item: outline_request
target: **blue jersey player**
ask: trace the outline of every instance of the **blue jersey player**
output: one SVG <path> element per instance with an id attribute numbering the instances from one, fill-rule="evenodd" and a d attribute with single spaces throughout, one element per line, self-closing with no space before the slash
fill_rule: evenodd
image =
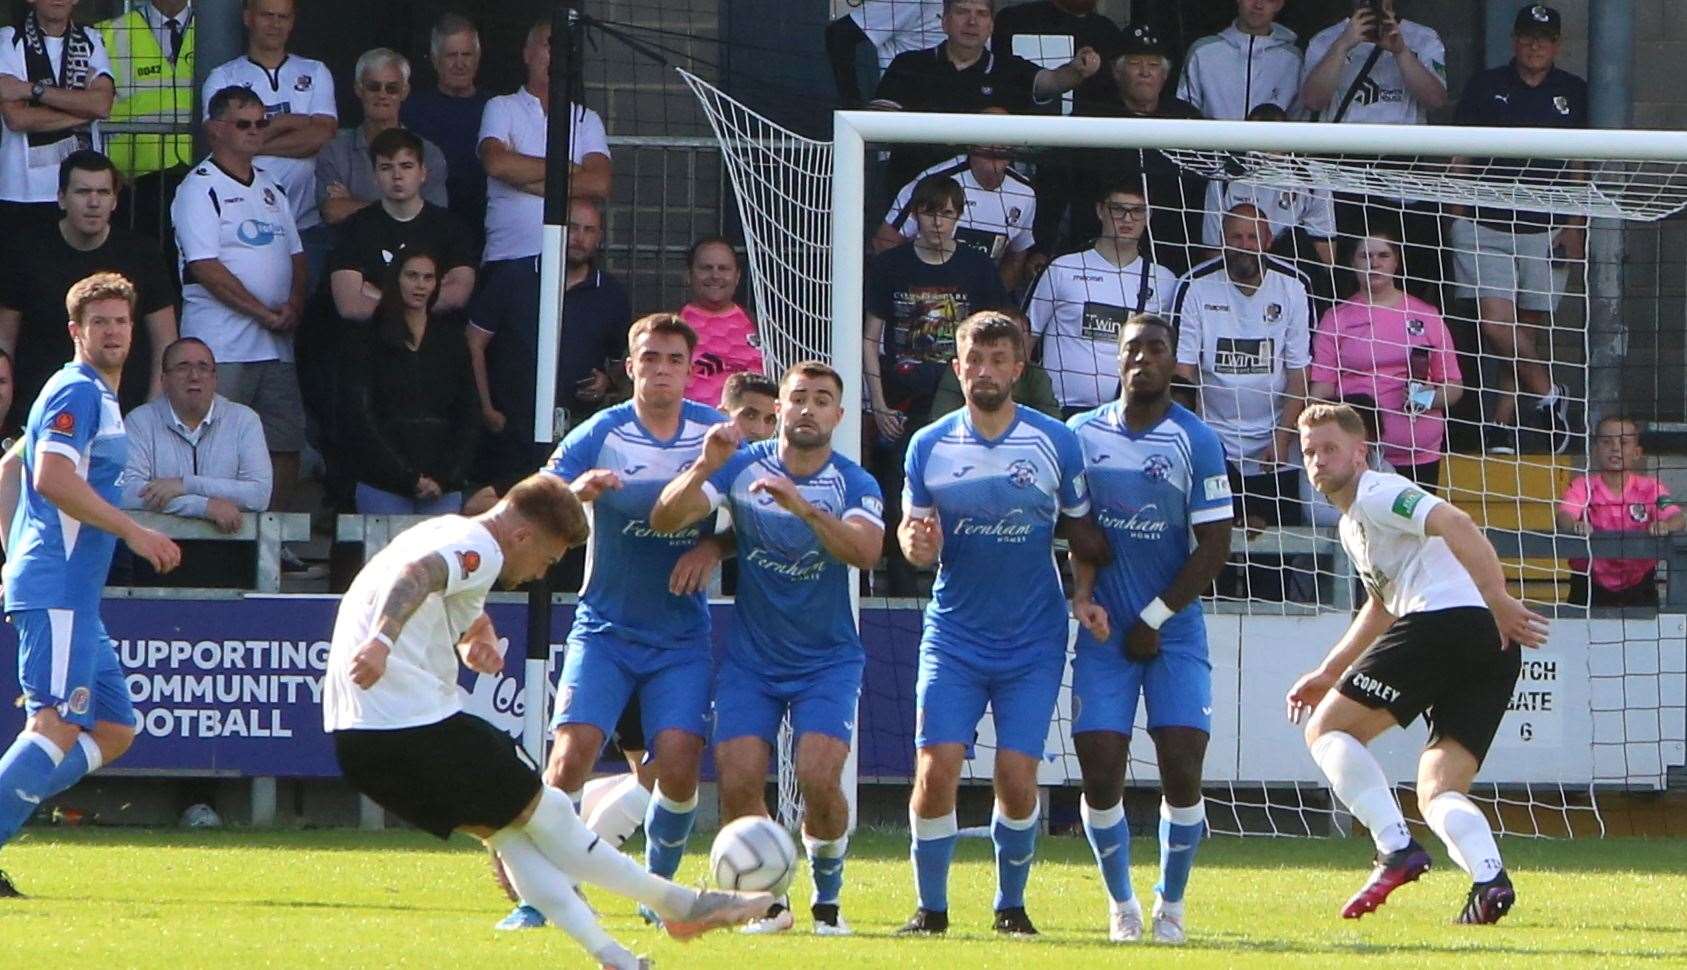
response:
<path id="1" fill-rule="evenodd" d="M 1074 611 L 1081 622 L 1073 665 L 1074 722 L 1071 729 L 1083 779 L 1082 818 L 1110 897 L 1110 938 L 1117 942 L 1137 941 L 1143 934 L 1142 908 L 1132 893 L 1129 872 L 1129 835 L 1122 804 L 1128 749 L 1140 695 L 1146 702 L 1147 728 L 1155 743 L 1163 788 L 1160 825 L 1161 877 L 1153 913 L 1153 936 L 1159 942 L 1182 943 L 1184 889 L 1206 824 L 1200 781 L 1212 710 L 1211 674 L 1203 616 L 1197 599 L 1227 562 L 1233 514 L 1222 444 L 1214 431 L 1169 396 L 1175 365 L 1175 333 L 1162 318 L 1138 313 L 1120 331 L 1119 368 L 1124 397 L 1070 419 L 1085 452 L 1092 505 L 1112 551 L 1112 564 L 1099 571 L 1081 560 L 1074 563 Z"/>
<path id="2" fill-rule="evenodd" d="M 780 383 L 780 437 L 738 449 L 741 431 L 727 424 L 710 432 L 702 458 L 665 489 L 650 518 L 654 526 L 671 532 L 703 519 L 723 503 L 731 512 L 740 568 L 732 632 L 717 680 L 714 758 L 720 775 L 723 822 L 746 815 L 766 815 L 765 782 L 781 720 L 789 713 L 796 740 L 796 772 L 806 808 L 803 837 L 815 883 L 811 910 L 818 935 L 848 935 L 839 907 L 850 810 L 840 779 L 849 753 L 865 659 L 849 596 L 850 567 L 870 569 L 881 553 L 884 532 L 882 495 L 876 482 L 863 468 L 832 450 L 832 434 L 843 415 L 843 380 L 831 366 L 813 361 L 793 365 Z M 787 904 L 779 904 L 752 928 L 762 933 L 787 930 L 794 924 Z"/>
<path id="3" fill-rule="evenodd" d="M 1025 368 L 1025 337 L 1019 323 L 1004 314 L 987 311 L 969 316 L 958 329 L 956 369 L 967 405 L 914 434 L 907 454 L 903 520 L 898 537 L 908 561 L 921 568 L 938 563 L 937 583 L 925 616 L 917 680 L 916 781 L 910 807 L 918 907 L 903 933 L 943 933 L 948 927 L 947 876 L 957 834 L 955 800 L 962 763 L 988 703 L 993 715 L 998 745 L 994 765 L 995 809 L 992 827 L 997 873 L 995 930 L 1016 936 L 1036 933 L 1024 909 L 1024 891 L 1034 853 L 1038 818 L 1037 774 L 1066 663 L 1068 615 L 1052 551 L 1058 527 L 1074 544 L 1074 555 L 1105 556 L 1105 544 L 1088 513 L 1083 457 L 1074 433 L 1058 421 L 1014 403 L 1010 391 Z"/>
<path id="4" fill-rule="evenodd" d="M 136 734 L 135 716 L 117 655 L 98 614 L 102 591 L 118 537 L 161 573 L 178 565 L 181 552 L 168 537 L 142 526 L 115 507 L 128 447 L 116 394 L 131 341 L 136 297 L 133 285 L 121 276 L 104 272 L 81 280 L 69 290 L 66 301 L 75 358 L 47 382 L 31 409 L 22 439 L 0 464 L 0 513 L 10 517 L 3 577 L 6 614 L 18 638 L 18 674 L 28 718 L 24 730 L 0 759 L 0 845 L 10 840 L 44 800 L 71 787 L 79 778 L 124 754 Z M 19 895 L 6 875 L 0 872 L 0 896 Z"/>
<path id="5" fill-rule="evenodd" d="M 586 574 L 570 632 L 552 720 L 554 745 L 545 773 L 546 783 L 561 789 L 578 807 L 583 787 L 629 699 L 637 695 L 658 778 L 645 818 L 647 868 L 670 879 L 677 870 L 695 818 L 700 761 L 706 738 L 712 679 L 708 606 L 703 593 L 675 596 L 667 589 L 674 564 L 707 530 L 694 527 L 668 534 L 648 523 L 651 508 L 662 488 L 700 456 L 706 431 L 725 418 L 719 411 L 684 399 L 697 335 L 677 315 L 662 313 L 639 318 L 629 329 L 627 369 L 633 385 L 633 400 L 604 410 L 571 431 L 557 448 L 546 470 L 566 480 L 592 516 Z M 511 928 L 538 922 L 520 906 L 503 924 Z"/>

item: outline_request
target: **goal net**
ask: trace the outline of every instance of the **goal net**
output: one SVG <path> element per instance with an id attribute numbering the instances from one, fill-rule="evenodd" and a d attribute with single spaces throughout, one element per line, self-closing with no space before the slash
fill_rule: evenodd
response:
<path id="1" fill-rule="evenodd" d="M 1283 712 L 1286 689 L 1339 638 L 1362 592 L 1335 536 L 1336 511 L 1312 492 L 1294 452 L 1271 433 L 1306 398 L 1349 401 L 1369 411 L 1379 438 L 1373 461 L 1408 475 L 1471 514 L 1499 549 L 1513 593 L 1554 619 L 1550 645 L 1524 657 L 1523 674 L 1474 792 L 1506 835 L 1602 835 L 1601 793 L 1660 789 L 1687 758 L 1687 609 L 1650 606 L 1618 613 L 1576 605 L 1616 576 L 1642 601 L 1667 574 L 1668 540 L 1650 538 L 1645 526 L 1676 514 L 1663 505 L 1631 502 L 1632 531 L 1606 536 L 1609 521 L 1586 510 L 1584 473 L 1663 412 L 1625 351 L 1663 304 L 1625 274 L 1624 248 L 1687 205 L 1687 135 L 841 112 L 831 143 L 797 136 L 687 73 L 717 139 L 737 198 L 769 368 L 812 354 L 832 360 L 849 380 L 847 400 L 896 408 L 917 424 L 946 396 L 895 374 L 896 390 L 866 388 L 862 368 L 863 319 L 885 315 L 886 368 L 929 375 L 961 315 L 1006 304 L 1022 312 L 1039 355 L 1041 404 L 1056 415 L 1118 395 L 1114 341 L 1120 320 L 1141 308 L 1175 321 L 1192 401 L 1224 439 L 1239 505 L 1229 565 L 1203 600 L 1213 674 L 1212 729 L 1205 768 L 1209 825 L 1220 833 L 1304 836 L 1344 831 L 1346 820 Z M 916 653 L 932 577 L 894 563 L 867 576 L 859 616 L 869 658 L 857 731 L 859 784 L 905 784 L 913 777 Z M 874 276 L 871 259 L 923 231 L 944 235 L 941 220 L 924 219 L 886 172 L 947 174 L 967 197 L 954 240 L 996 264 L 1008 295 Z M 1041 769 L 1054 825 L 1075 821 L 1079 774 L 1065 685 Z M 838 432 L 837 443 L 899 490 L 896 453 L 871 416 Z M 1403 793 L 1411 789 L 1423 722 L 1376 747 Z M 1158 792 L 1158 769 L 1140 709 L 1128 767 L 1132 790 Z M 996 742 L 988 714 L 966 765 L 967 782 L 989 781 Z M 782 815 L 799 812 L 787 750 L 781 753 Z"/>

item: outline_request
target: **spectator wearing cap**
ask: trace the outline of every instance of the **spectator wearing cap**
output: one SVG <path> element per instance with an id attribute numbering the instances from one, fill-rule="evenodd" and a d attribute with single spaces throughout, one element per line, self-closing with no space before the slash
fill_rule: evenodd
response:
<path id="1" fill-rule="evenodd" d="M 966 206 L 956 230 L 956 242 L 976 248 L 997 263 L 1005 286 L 1012 291 L 1024 282 L 1027 257 L 1034 242 L 1033 229 L 1037 211 L 1037 195 L 1028 179 L 1010 166 L 1011 150 L 1004 147 L 976 146 L 964 154 L 929 168 L 900 190 L 873 239 L 874 253 L 881 253 L 913 239 L 919 230 L 913 217 L 912 196 L 918 181 L 935 174 L 953 178 L 960 184 L 966 197 Z"/>
<path id="2" fill-rule="evenodd" d="M 1082 152 L 1083 195 L 1067 201 L 1071 229 L 1060 249 L 1086 248 L 1102 231 L 1093 203 L 1107 188 L 1121 181 L 1139 180 L 1145 183 L 1151 211 L 1152 260 L 1180 274 L 1191 266 L 1190 244 L 1199 240 L 1202 202 L 1206 191 L 1206 180 L 1183 169 L 1158 149 L 1093 149 Z M 1103 117 L 1181 119 L 1197 119 L 1200 113 L 1168 88 L 1172 68 L 1171 53 L 1154 26 L 1138 23 L 1127 30 L 1124 51 L 1108 64 L 1119 90 L 1116 100 L 1091 106 L 1085 113 Z M 1058 225 L 1063 214 L 1055 211 L 1059 206 L 1044 198 L 1043 226 Z M 1040 243 L 1049 237 L 1039 234 Z"/>
<path id="3" fill-rule="evenodd" d="M 1045 69 L 1011 52 L 991 50 L 990 42 L 995 20 L 996 0 L 944 0 L 942 25 L 946 39 L 936 47 L 901 54 L 892 61 L 880 81 L 870 106 L 885 110 L 975 113 L 993 105 L 1021 112 L 1073 90 L 1100 69 L 1100 57 L 1092 48 L 1079 49 L 1069 62 L 1056 69 Z M 945 151 L 903 146 L 892 151 L 887 176 L 889 185 L 899 186 L 911 181 L 918 172 L 944 158 Z"/>
<path id="4" fill-rule="evenodd" d="M 1304 61 L 1295 32 L 1277 22 L 1286 0 L 1236 0 L 1237 17 L 1225 30 L 1196 40 L 1187 54 L 1177 90 L 1178 97 L 1196 108 L 1204 117 L 1221 120 L 1244 120 L 1260 105 L 1272 104 L 1289 110 L 1298 99 Z"/>
<path id="5" fill-rule="evenodd" d="M 1448 105 L 1445 45 L 1432 27 L 1402 17 L 1398 12 L 1399 0 L 1379 0 L 1380 11 L 1371 5 L 1356 4 L 1352 15 L 1316 34 L 1308 44 L 1301 87 L 1301 103 L 1320 121 L 1343 123 L 1425 124 L 1428 113 Z"/>
<path id="6" fill-rule="evenodd" d="M 1549 449 L 1560 453 L 1572 443 L 1567 389 L 1554 381 L 1549 366 L 1548 325 L 1562 293 L 1553 276 L 1554 261 L 1580 261 L 1586 254 L 1585 218 L 1485 206 L 1452 206 L 1448 232 L 1454 255 L 1454 296 L 1475 301 L 1483 342 L 1483 359 L 1499 362 L 1498 393 L 1483 436 L 1486 451 L 1511 454 L 1520 447 L 1519 426 L 1531 437 L 1546 432 Z M 1513 59 L 1509 64 L 1476 74 L 1470 79 L 1457 106 L 1458 124 L 1491 127 L 1580 128 L 1588 127 L 1588 87 L 1585 80 L 1555 66 L 1561 46 L 1561 14 L 1551 6 L 1536 3 L 1519 10 L 1513 29 Z M 1544 184 L 1560 181 L 1579 166 L 1562 159 L 1461 158 L 1454 164 L 1486 181 Z M 1518 393 L 1531 399 L 1527 422 L 1518 420 Z"/>
<path id="7" fill-rule="evenodd" d="M 438 146 L 446 159 L 446 194 L 451 212 L 470 229 L 474 246 L 479 249 L 487 197 L 486 174 L 478 155 L 478 136 L 484 108 L 491 96 L 476 85 L 481 58 L 481 37 L 473 22 L 455 13 L 445 13 L 434 25 L 430 40 L 429 61 L 437 78 L 437 86 L 419 88 L 400 106 L 400 124 Z"/>
<path id="8" fill-rule="evenodd" d="M 382 194 L 376 179 L 371 144 L 380 133 L 400 126 L 400 109 L 409 96 L 411 68 L 407 57 L 387 48 L 373 48 L 359 57 L 354 73 L 355 93 L 362 107 L 363 119 L 359 126 L 341 129 L 316 157 L 316 193 L 323 220 L 331 226 L 339 226 L 356 213 L 381 200 Z M 422 199 L 441 208 L 447 207 L 447 162 L 440 148 L 422 137 Z"/>
<path id="9" fill-rule="evenodd" d="M 1124 33 L 1112 19 L 1096 11 L 1097 0 L 1033 0 L 1003 9 L 995 19 L 991 45 L 992 51 L 1017 54 L 1045 67 L 1058 67 L 1066 63 L 1081 49 L 1089 48 L 1097 52 L 1104 64 L 1123 50 Z M 1114 80 L 1109 73 L 1097 70 L 1064 99 L 1064 113 L 1072 113 L 1073 102 L 1093 100 L 1106 101 L 1114 97 Z"/>
<path id="10" fill-rule="evenodd" d="M 943 0 L 851 0 L 849 12 L 832 21 L 827 27 L 825 41 L 841 105 L 846 108 L 860 108 L 865 102 L 857 69 L 857 50 L 863 43 L 872 47 L 881 76 L 898 54 L 933 48 L 943 40 Z"/>

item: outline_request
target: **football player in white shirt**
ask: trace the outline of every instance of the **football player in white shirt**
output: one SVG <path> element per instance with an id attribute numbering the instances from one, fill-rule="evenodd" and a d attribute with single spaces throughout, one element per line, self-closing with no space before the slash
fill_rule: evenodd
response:
<path id="1" fill-rule="evenodd" d="M 1224 254 L 1195 267 L 1179 283 L 1172 307 L 1179 328 L 1178 373 L 1199 388 L 1200 415 L 1218 432 L 1232 468 L 1232 487 L 1241 507 L 1241 516 L 1256 528 L 1279 524 L 1294 525 L 1300 520 L 1294 467 L 1287 463 L 1295 444 L 1294 423 L 1306 400 L 1311 312 L 1305 277 L 1289 265 L 1264 255 L 1270 239 L 1270 225 L 1258 208 L 1245 203 L 1224 216 Z"/>
<path id="2" fill-rule="evenodd" d="M 1120 392 L 1117 356 L 1119 330 L 1126 319 L 1140 312 L 1167 316 L 1177 283 L 1171 271 L 1141 255 L 1140 244 L 1149 224 L 1150 209 L 1141 179 L 1125 179 L 1105 189 L 1094 205 L 1102 230 L 1091 249 L 1058 257 L 1043 270 L 1027 300 L 1026 311 L 1033 339 L 1039 343 L 1041 362 L 1050 377 L 1057 399 L 1068 416 L 1115 400 Z"/>
<path id="3" fill-rule="evenodd" d="M 1359 0 L 1351 16 L 1316 34 L 1308 44 L 1300 95 L 1302 105 L 1325 121 L 1351 123 L 1424 124 L 1429 112 L 1448 105 L 1445 45 L 1434 29 L 1399 16 L 1397 0 L 1374 0 L 1383 13 L 1379 19 L 1372 4 Z M 1361 73 L 1368 63 L 1371 70 L 1361 79 Z"/>
<path id="4" fill-rule="evenodd" d="M 1498 922 L 1516 901 L 1486 817 L 1466 796 L 1510 702 L 1520 668 L 1519 645 L 1537 649 L 1547 641 L 1547 622 L 1509 594 L 1499 559 L 1490 543 L 1465 512 L 1423 491 L 1404 477 L 1367 470 L 1368 443 L 1361 415 L 1348 406 L 1320 404 L 1306 409 L 1299 418 L 1300 446 L 1312 484 L 1344 512 L 1339 528 L 1343 547 L 1370 594 L 1349 628 L 1317 668 L 1299 679 L 1287 694 L 1288 714 L 1294 723 L 1311 714 L 1304 733 L 1314 758 L 1337 796 L 1371 833 L 1377 849 L 1376 865 L 1363 888 L 1343 907 L 1342 916 L 1356 919 L 1380 907 L 1391 892 L 1430 869 L 1430 856 L 1409 834 L 1386 775 L 1366 746 L 1384 732 L 1426 716 L 1430 737 L 1419 763 L 1416 797 L 1423 818 L 1474 882 L 1457 922 L 1480 924 Z"/>
<path id="5" fill-rule="evenodd" d="M 323 62 L 290 54 L 286 48 L 296 21 L 296 0 L 245 0 L 243 18 L 250 44 L 246 53 L 211 70 L 202 89 L 203 102 L 208 108 L 212 94 L 227 86 L 245 86 L 261 99 L 270 122 L 264 133 L 258 165 L 285 190 L 292 205 L 295 224 L 302 233 L 322 224 L 316 199 L 315 157 L 337 132 L 337 113 L 333 77 Z M 315 247 L 321 249 L 321 260 L 326 258 L 327 237 L 319 232 Z M 313 256 L 313 271 L 321 265 Z"/>
<path id="6" fill-rule="evenodd" d="M 601 966 L 629 970 L 649 966 L 609 937 L 575 889 L 576 881 L 590 882 L 642 902 L 663 916 L 668 934 L 681 940 L 758 916 L 773 903 L 770 895 L 691 890 L 651 874 L 585 827 L 562 792 L 546 786 L 512 737 L 461 709 L 457 661 L 479 673 L 499 673 L 505 660 L 484 602 L 494 583 L 520 584 L 541 576 L 589 531 L 583 506 L 560 478 L 537 473 L 518 484 L 488 512 L 473 518 L 443 515 L 404 532 L 366 565 L 343 598 L 336 619 L 323 690 L 324 728 L 332 734 L 341 771 L 355 789 L 417 827 L 446 840 L 456 830 L 476 836 L 497 850 L 518 892 L 584 947 Z"/>
<path id="7" fill-rule="evenodd" d="M 1024 281 L 1027 256 L 1034 244 L 1033 227 L 1037 210 L 1036 194 L 1029 180 L 1010 166 L 1011 150 L 1004 147 L 976 146 L 966 154 L 929 167 L 901 188 L 873 239 L 873 252 L 880 253 L 917 238 L 918 229 L 912 206 L 913 191 L 921 179 L 934 175 L 952 176 L 964 191 L 966 206 L 956 229 L 956 242 L 977 248 L 997 264 L 1005 287 L 1013 291 Z"/>

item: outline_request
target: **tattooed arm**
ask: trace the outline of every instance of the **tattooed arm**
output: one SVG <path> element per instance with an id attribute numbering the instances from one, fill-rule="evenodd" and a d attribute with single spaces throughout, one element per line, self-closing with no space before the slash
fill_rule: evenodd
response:
<path id="1" fill-rule="evenodd" d="M 359 687 L 366 690 L 373 686 L 384 673 L 392 644 L 400 634 L 404 626 L 429 595 L 445 590 L 449 577 L 449 566 L 439 553 L 432 553 L 410 563 L 400 570 L 378 600 L 377 623 L 370 637 L 353 655 L 350 666 L 351 679 Z"/>

